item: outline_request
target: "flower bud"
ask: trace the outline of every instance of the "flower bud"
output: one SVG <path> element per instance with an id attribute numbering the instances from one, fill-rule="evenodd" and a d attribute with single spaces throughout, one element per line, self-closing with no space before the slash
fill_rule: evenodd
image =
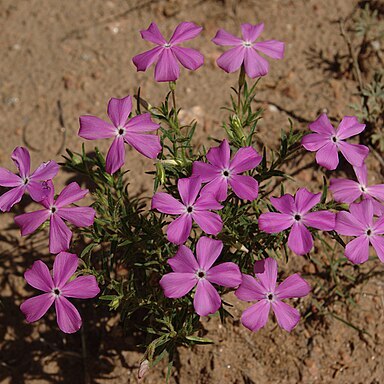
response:
<path id="1" fill-rule="evenodd" d="M 140 382 L 148 372 L 150 368 L 150 365 L 148 360 L 146 359 L 141 362 L 138 372 L 138 378 Z"/>
<path id="2" fill-rule="evenodd" d="M 243 129 L 241 121 L 237 115 L 233 115 L 231 118 L 231 127 L 234 135 L 238 140 L 242 141 L 245 139 L 245 135 Z"/>

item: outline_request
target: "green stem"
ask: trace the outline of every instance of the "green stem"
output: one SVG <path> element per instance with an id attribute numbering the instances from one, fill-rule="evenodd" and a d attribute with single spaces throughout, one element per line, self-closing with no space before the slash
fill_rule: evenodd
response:
<path id="1" fill-rule="evenodd" d="M 238 116 L 240 114 L 241 98 L 241 92 L 245 82 L 245 69 L 244 64 L 242 64 L 239 75 L 238 84 L 238 99 L 237 112 Z"/>

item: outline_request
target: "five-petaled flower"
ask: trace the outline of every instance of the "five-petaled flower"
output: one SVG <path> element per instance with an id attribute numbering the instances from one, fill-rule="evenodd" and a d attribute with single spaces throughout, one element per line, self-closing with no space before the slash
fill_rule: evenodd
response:
<path id="1" fill-rule="evenodd" d="M 264 30 L 264 23 L 254 25 L 246 23 L 241 25 L 242 33 L 242 39 L 233 35 L 222 29 L 220 29 L 212 40 L 216 44 L 222 46 L 232 46 L 234 47 L 225 52 L 217 59 L 217 63 L 220 68 L 229 73 L 236 72 L 243 64 L 246 73 L 251 78 L 265 76 L 269 70 L 269 64 L 267 60 L 258 54 L 258 51 L 274 59 L 282 59 L 284 56 L 284 43 L 276 40 L 268 40 L 260 42 L 254 42 Z"/>
<path id="2" fill-rule="evenodd" d="M 307 282 L 297 274 L 291 275 L 278 286 L 276 286 L 277 276 L 277 261 L 271 258 L 255 262 L 254 270 L 256 278 L 250 275 L 243 274 L 241 286 L 236 290 L 235 294 L 240 300 L 247 301 L 259 301 L 245 310 L 241 317 L 241 321 L 244 326 L 252 331 L 256 332 L 266 325 L 271 307 L 275 315 L 279 326 L 289 332 L 296 326 L 300 319 L 300 314 L 298 311 L 282 301 L 283 299 L 303 297 L 309 294 L 311 288 Z"/>
<path id="3" fill-rule="evenodd" d="M 58 197 L 54 201 L 54 188 L 52 182 L 48 182 L 47 185 L 48 190 L 47 197 L 39 203 L 44 206 L 44 209 L 22 214 L 15 217 L 15 222 L 21 229 L 21 236 L 32 234 L 41 224 L 48 220 L 50 221 L 49 246 L 50 253 L 55 254 L 69 249 L 72 234 L 71 230 L 67 227 L 63 220 L 68 221 L 76 227 L 86 227 L 93 224 L 95 215 L 95 210 L 91 207 L 68 206 L 84 197 L 88 193 L 88 189 L 82 190 L 76 182 L 72 182 L 62 190 Z"/>
<path id="4" fill-rule="evenodd" d="M 359 167 L 363 165 L 364 161 L 370 151 L 366 146 L 358 144 L 351 144 L 344 141 L 346 139 L 361 133 L 365 128 L 365 124 L 360 124 L 355 116 L 345 116 L 340 123 L 337 129 L 333 127 L 326 114 L 323 113 L 313 122 L 309 126 L 310 130 L 314 132 L 303 137 L 302 144 L 307 151 L 316 151 L 316 160 L 319 165 L 324 166 L 327 170 L 332 170 L 336 169 L 339 163 L 339 159 L 338 154 L 339 150 L 351 165 Z"/>
<path id="5" fill-rule="evenodd" d="M 231 186 L 235 194 L 241 199 L 252 200 L 256 199 L 258 195 L 258 183 L 253 177 L 246 175 L 239 175 L 239 173 L 254 169 L 261 161 L 262 157 L 258 154 L 256 150 L 251 147 L 241 147 L 230 161 L 230 147 L 227 140 L 223 140 L 219 147 L 210 148 L 206 156 L 210 164 L 199 161 L 194 161 L 192 175 L 201 177 L 203 183 L 207 183 L 203 188 L 203 192 L 212 192 L 220 202 L 227 198 L 228 183 Z"/>
<path id="6" fill-rule="evenodd" d="M 167 233 L 167 237 L 170 242 L 177 244 L 182 244 L 187 240 L 192 228 L 192 222 L 195 221 L 202 230 L 208 234 L 217 235 L 222 229 L 223 224 L 220 215 L 209 211 L 222 209 L 222 205 L 218 202 L 212 194 L 208 192 L 200 191 L 202 182 L 200 177 L 191 177 L 178 180 L 178 189 L 182 202 L 178 201 L 174 197 L 167 193 L 161 192 L 157 192 L 152 199 L 152 209 L 156 209 L 163 213 L 173 215 L 179 215 L 179 217 L 168 226 Z M 199 191 L 201 196 L 198 197 Z"/>
<path id="7" fill-rule="evenodd" d="M 360 167 L 354 167 L 353 166 L 357 181 L 346 179 L 341 179 L 331 178 L 329 188 L 332 192 L 335 201 L 349 204 L 355 202 L 358 198 L 369 199 L 371 200 L 374 208 L 374 213 L 379 216 L 384 215 L 384 205 L 381 203 L 384 202 L 384 184 L 380 184 L 368 186 L 367 168 L 365 164 Z"/>
<path id="8" fill-rule="evenodd" d="M 30 170 L 30 155 L 28 150 L 23 147 L 17 147 L 13 152 L 11 157 L 19 171 L 19 175 L 14 174 L 8 170 L 0 167 L 0 186 L 13 188 L 0 196 L 0 211 L 9 211 L 12 207 L 12 206 L 21 201 L 23 194 L 27 191 L 34 201 L 40 201 L 47 196 L 42 182 L 53 179 L 57 174 L 59 167 L 57 163 L 53 161 L 42 163 L 32 174 Z"/>
<path id="9" fill-rule="evenodd" d="M 366 262 L 369 257 L 369 245 L 371 244 L 374 248 L 380 260 L 384 263 L 384 237 L 382 236 L 384 233 L 384 216 L 380 217 L 375 223 L 373 219 L 374 215 L 374 208 L 371 199 L 366 199 L 359 203 L 351 204 L 349 208 L 350 212 L 343 211 L 338 213 L 337 216 L 335 230 L 341 235 L 357 237 L 346 244 L 345 251 L 345 255 L 349 260 L 355 264 L 360 264 Z"/>
<path id="10" fill-rule="evenodd" d="M 190 70 L 195 70 L 202 66 L 204 61 L 203 55 L 198 51 L 194 49 L 179 46 L 180 43 L 193 39 L 202 31 L 202 28 L 190 22 L 182 22 L 176 27 L 170 40 L 166 41 L 155 23 L 151 23 L 147 30 L 142 30 L 141 35 L 143 39 L 151 42 L 157 45 L 157 47 L 133 57 L 133 62 L 137 68 L 137 71 L 145 71 L 156 61 L 155 72 L 155 78 L 157 82 L 163 82 L 176 81 L 180 74 L 180 70 L 177 60 L 186 68 Z"/>
<path id="11" fill-rule="evenodd" d="M 125 153 L 124 142 L 130 145 L 146 157 L 153 159 L 157 157 L 161 150 L 160 138 L 156 135 L 145 134 L 145 132 L 153 131 L 157 130 L 160 126 L 151 120 L 150 113 L 146 113 L 129 118 L 132 108 L 132 100 L 130 96 L 121 99 L 113 98 L 110 99 L 107 112 L 112 124 L 106 122 L 98 117 L 86 115 L 80 117 L 80 127 L 78 135 L 83 138 L 90 140 L 109 138 L 115 138 L 108 152 L 106 160 L 106 169 L 108 173 L 113 174 L 123 166 L 125 162 Z"/>
<path id="12" fill-rule="evenodd" d="M 57 322 L 61 330 L 66 333 L 74 333 L 80 329 L 82 322 L 80 314 L 72 303 L 66 297 L 85 299 L 92 298 L 99 294 L 100 290 L 95 277 L 90 275 L 86 276 L 80 276 L 70 280 L 78 268 L 78 257 L 74 254 L 64 252 L 60 252 L 55 258 L 53 266 L 53 277 L 46 264 L 40 260 L 34 262 L 31 269 L 27 270 L 24 275 L 25 279 L 31 286 L 44 292 L 43 294 L 28 299 L 21 304 L 20 308 L 26 317 L 28 323 L 34 322 L 40 319 L 54 303 L 57 316 Z"/>
<path id="13" fill-rule="evenodd" d="M 242 280 L 241 274 L 238 266 L 232 262 L 225 262 L 212 267 L 212 266 L 221 254 L 223 247 L 222 241 L 208 238 L 203 236 L 198 241 L 196 245 L 196 250 L 197 260 L 190 249 L 182 244 L 176 255 L 172 258 L 168 260 L 173 272 L 165 275 L 160 279 L 160 284 L 164 291 L 165 296 L 169 298 L 179 298 L 184 296 L 196 286 L 196 290 L 194 296 L 194 307 L 197 314 L 204 316 L 215 313 L 221 307 L 221 297 L 211 283 L 232 288 L 239 286 Z"/>
<path id="14" fill-rule="evenodd" d="M 326 231 L 332 231 L 335 227 L 335 221 L 336 215 L 331 212 L 323 210 L 321 211 L 309 212 L 321 199 L 321 193 L 313 194 L 304 188 L 299 188 L 294 197 L 290 194 L 286 194 L 278 198 L 271 197 L 270 201 L 273 207 L 282 213 L 274 212 L 264 213 L 260 215 L 258 223 L 261 230 L 270 233 L 277 233 L 285 230 L 291 228 L 287 243 L 289 248 L 298 255 L 303 255 L 309 252 L 313 246 L 313 238 L 307 226 Z"/>

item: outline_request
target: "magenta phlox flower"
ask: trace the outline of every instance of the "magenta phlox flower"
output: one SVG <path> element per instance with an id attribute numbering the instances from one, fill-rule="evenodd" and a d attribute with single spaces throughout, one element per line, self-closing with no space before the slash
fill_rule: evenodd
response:
<path id="1" fill-rule="evenodd" d="M 79 117 L 80 125 L 78 135 L 83 138 L 89 140 L 94 140 L 108 138 L 115 138 L 108 152 L 106 160 L 106 169 L 108 173 L 113 174 L 123 166 L 125 162 L 125 153 L 124 142 L 130 145 L 146 157 L 153 159 L 157 157 L 161 150 L 160 138 L 156 135 L 145 134 L 148 132 L 157 130 L 160 126 L 151 120 L 150 113 L 146 113 L 129 118 L 132 108 L 132 100 L 130 96 L 121 99 L 113 98 L 110 99 L 107 112 L 112 124 L 105 121 L 97 117 L 88 115 Z"/>
<path id="2" fill-rule="evenodd" d="M 170 242 L 177 244 L 182 244 L 187 240 L 192 228 L 193 221 L 206 233 L 216 235 L 222 230 L 223 225 L 221 216 L 209 210 L 218 210 L 222 209 L 222 205 L 218 202 L 212 194 L 200 191 L 202 182 L 200 177 L 191 177 L 178 180 L 178 190 L 182 201 L 176 199 L 168 193 L 158 192 L 152 197 L 152 209 L 156 209 L 161 213 L 180 216 L 169 225 L 167 231 L 167 237 Z"/>
<path id="3" fill-rule="evenodd" d="M 311 288 L 307 282 L 297 274 L 292 275 L 287 278 L 278 286 L 276 286 L 277 278 L 277 261 L 271 258 L 260 261 L 256 261 L 254 269 L 256 278 L 250 275 L 243 274 L 241 286 L 236 290 L 235 294 L 241 301 L 257 301 L 257 303 L 246 309 L 241 316 L 241 321 L 244 326 L 254 332 L 258 331 L 265 326 L 268 320 L 270 309 L 272 308 L 280 327 L 289 332 L 297 325 L 300 319 L 300 314 L 297 309 L 293 308 L 282 301 L 283 299 L 304 297 L 309 294 Z"/>
<path id="4" fill-rule="evenodd" d="M 38 202 L 45 198 L 46 194 L 42 182 L 53 179 L 56 175 L 59 169 L 59 167 L 57 163 L 53 161 L 42 163 L 35 171 L 31 173 L 30 168 L 31 163 L 29 151 L 23 147 L 17 147 L 13 152 L 11 157 L 19 171 L 19 175 L 14 174 L 8 170 L 0 167 L 0 186 L 12 188 L 0 197 L 0 211 L 9 211 L 16 203 L 20 202 L 25 192 L 28 192 L 33 200 Z"/>
<path id="5" fill-rule="evenodd" d="M 70 229 L 65 224 L 64 220 L 69 222 L 77 227 L 86 227 L 93 224 L 95 215 L 95 210 L 91 207 L 69 206 L 73 203 L 84 198 L 88 191 L 87 189 L 82 190 L 76 182 L 71 183 L 63 189 L 56 199 L 54 199 L 54 188 L 51 182 L 46 186 L 49 188 L 48 196 L 40 202 L 44 207 L 44 209 L 19 215 L 15 217 L 16 224 L 20 227 L 22 237 L 32 233 L 48 219 L 50 223 L 49 242 L 49 247 L 50 253 L 55 254 L 69 249 L 72 233 Z"/>
<path id="6" fill-rule="evenodd" d="M 354 203 L 350 205 L 349 210 L 351 212 L 343 211 L 338 213 L 337 216 L 335 229 L 338 234 L 342 235 L 356 237 L 351 241 L 347 243 L 345 250 L 345 255 L 353 264 L 360 264 L 367 261 L 369 257 L 369 246 L 372 245 L 376 252 L 380 260 L 384 263 L 384 216 L 380 217 L 377 221 L 374 221 L 374 208 L 371 200 L 367 199 L 359 203 Z"/>
<path id="7" fill-rule="evenodd" d="M 329 188 L 332 192 L 335 201 L 349 204 L 355 202 L 358 198 L 369 199 L 372 201 L 375 215 L 380 216 L 384 214 L 384 205 L 382 204 L 384 201 L 384 184 L 380 184 L 368 186 L 367 168 L 365 164 L 360 167 L 353 167 L 356 175 L 357 181 L 346 179 L 340 179 L 332 178 L 330 181 L 330 186 Z"/>
<path id="8" fill-rule="evenodd" d="M 46 264 L 40 260 L 34 262 L 32 268 L 26 271 L 24 276 L 29 285 L 45 293 L 28 299 L 21 304 L 20 308 L 26 317 L 28 323 L 34 322 L 40 319 L 54 303 L 57 316 L 57 322 L 61 330 L 66 333 L 73 333 L 79 330 L 82 324 L 82 320 L 78 311 L 75 307 L 67 298 L 74 298 L 85 299 L 92 298 L 99 294 L 100 290 L 95 277 L 89 275 L 76 277 L 75 279 L 71 279 L 78 267 L 79 259 L 75 254 L 65 252 L 61 252 L 55 258 L 53 266 L 53 277 Z"/>
<path id="9" fill-rule="evenodd" d="M 195 161 L 193 164 L 193 170 L 192 175 L 201 177 L 203 183 L 207 183 L 203 188 L 203 192 L 211 192 L 220 202 L 227 198 L 228 183 L 231 186 L 233 191 L 239 198 L 254 201 L 258 195 L 258 183 L 253 177 L 246 175 L 238 175 L 241 173 L 253 169 L 260 164 L 262 157 L 258 154 L 256 150 L 251 147 L 246 147 L 240 148 L 231 161 L 230 156 L 230 147 L 227 140 L 223 140 L 221 144 L 217 147 L 211 148 L 208 152 L 206 156 L 209 162 Z"/>
<path id="10" fill-rule="evenodd" d="M 165 275 L 160 279 L 160 284 L 164 291 L 165 296 L 169 298 L 179 298 L 184 296 L 188 293 L 196 286 L 194 297 L 194 307 L 197 314 L 204 316 L 215 313 L 221 307 L 221 299 L 219 294 L 212 284 L 233 288 L 238 286 L 242 280 L 241 274 L 238 266 L 232 262 L 226 262 L 213 266 L 213 265 L 221 254 L 223 247 L 222 241 L 208 238 L 203 236 L 198 241 L 196 245 L 196 250 L 197 260 L 190 249 L 182 244 L 176 255 L 167 261 L 173 271 Z"/>
<path id="11" fill-rule="evenodd" d="M 254 78 L 267 75 L 269 68 L 269 64 L 266 59 L 259 55 L 260 52 L 274 59 L 282 59 L 284 56 L 284 50 L 285 46 L 283 42 L 275 40 L 269 40 L 258 42 L 254 41 L 260 36 L 264 29 L 264 23 L 254 25 L 246 23 L 241 25 L 242 34 L 242 38 L 237 37 L 222 29 L 218 30 L 217 34 L 212 40 L 216 45 L 223 46 L 231 46 L 234 47 L 225 52 L 217 59 L 217 63 L 220 68 L 229 73 L 235 72 L 244 64 L 245 71 L 250 78 Z"/>
<path id="12" fill-rule="evenodd" d="M 191 48 L 181 47 L 180 43 L 190 40 L 198 36 L 203 29 L 191 22 L 182 22 L 175 29 L 169 41 L 165 40 L 155 23 L 151 23 L 147 30 L 142 30 L 141 35 L 144 40 L 154 43 L 156 47 L 150 50 L 135 56 L 132 60 L 138 71 L 146 71 L 152 64 L 156 62 L 155 69 L 155 78 L 157 82 L 164 82 L 175 81 L 179 78 L 180 72 L 178 61 L 186 68 L 190 70 L 195 70 L 202 66 L 204 61 L 204 56 L 198 51 Z"/>
<path id="13" fill-rule="evenodd" d="M 352 165 L 358 167 L 362 166 L 370 150 L 366 146 L 358 144 L 351 144 L 344 141 L 346 139 L 361 133 L 365 128 L 365 124 L 360 124 L 355 116 L 345 116 L 340 123 L 337 129 L 334 128 L 324 112 L 313 122 L 309 125 L 310 131 L 316 132 L 304 136 L 302 140 L 302 144 L 307 151 L 316 151 L 316 160 L 318 164 L 329 170 L 333 170 L 337 168 L 339 161 L 338 152 L 340 151 L 348 162 Z"/>
<path id="14" fill-rule="evenodd" d="M 270 212 L 261 214 L 258 223 L 260 229 L 268 233 L 279 233 L 291 227 L 288 239 L 288 247 L 294 252 L 299 255 L 303 255 L 309 252 L 313 246 L 313 239 L 311 234 L 307 227 L 310 227 L 325 231 L 332 231 L 335 227 L 335 222 L 336 214 L 325 210 L 310 212 L 311 209 L 321 201 L 321 193 L 313 194 L 304 188 L 299 188 L 294 197 L 290 194 L 286 194 L 278 198 L 270 197 L 271 205 L 280 212 Z"/>

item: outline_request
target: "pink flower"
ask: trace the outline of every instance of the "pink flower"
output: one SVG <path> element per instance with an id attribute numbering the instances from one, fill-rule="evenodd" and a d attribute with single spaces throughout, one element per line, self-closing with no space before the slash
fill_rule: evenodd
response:
<path id="1" fill-rule="evenodd" d="M 198 51 L 194 49 L 179 46 L 180 43 L 193 39 L 202 31 L 202 28 L 190 22 L 182 22 L 175 29 L 170 40 L 166 41 L 155 23 L 151 23 L 147 30 L 142 30 L 141 35 L 144 40 L 154 43 L 157 47 L 133 57 L 133 64 L 137 67 L 137 71 L 146 71 L 152 64 L 156 62 L 155 71 L 155 78 L 157 82 L 164 82 L 175 81 L 179 78 L 180 72 L 178 61 L 186 68 L 190 70 L 195 70 L 202 66 L 204 61 L 203 55 Z"/>
<path id="2" fill-rule="evenodd" d="M 33 200 L 40 201 L 46 196 L 42 181 L 50 180 L 55 177 L 59 169 L 59 167 L 57 163 L 53 161 L 42 163 L 32 174 L 30 171 L 30 155 L 28 150 L 23 147 L 16 147 L 11 157 L 19 171 L 19 175 L 14 174 L 8 170 L 0 167 L 0 186 L 7 187 L 11 187 L 12 189 L 3 194 L 0 198 L 0 211 L 9 211 L 12 207 L 12 206 L 21 201 L 23 194 L 27 191 Z"/>
<path id="3" fill-rule="evenodd" d="M 177 244 L 182 244 L 187 240 L 192 228 L 192 222 L 195 221 L 200 228 L 205 232 L 209 234 L 216 235 L 222 230 L 223 223 L 221 218 L 218 214 L 208 211 L 212 209 L 217 210 L 222 208 L 212 194 L 201 191 L 199 199 L 197 197 L 201 188 L 201 177 L 191 177 L 178 180 L 178 189 L 182 203 L 169 194 L 162 192 L 157 192 L 152 199 L 152 209 L 156 209 L 162 213 L 180 216 L 168 226 L 167 237 L 170 242 Z"/>
<path id="4" fill-rule="evenodd" d="M 360 124 L 355 116 L 345 116 L 340 123 L 337 129 L 335 130 L 328 118 L 326 114 L 321 114 L 316 121 L 309 124 L 309 129 L 316 133 L 305 135 L 302 140 L 302 145 L 309 151 L 317 151 L 316 156 L 316 160 L 319 165 L 323 166 L 329 170 L 335 170 L 339 163 L 338 152 L 339 150 L 350 164 L 358 167 L 362 166 L 365 159 L 369 153 L 369 149 L 363 145 L 346 143 L 344 140 L 360 133 L 365 129 L 365 124 Z"/>
<path id="5" fill-rule="evenodd" d="M 374 209 L 374 213 L 379 216 L 384 215 L 384 207 L 382 203 L 384 200 L 384 184 L 379 184 L 368 187 L 367 168 L 364 163 L 362 167 L 353 167 L 358 181 L 346 179 L 338 179 L 332 178 L 330 181 L 330 185 L 329 189 L 332 191 L 335 201 L 351 204 L 352 203 L 361 197 L 364 199 L 369 199 L 372 201 Z"/>
<path id="6" fill-rule="evenodd" d="M 258 195 L 258 183 L 253 177 L 239 174 L 240 173 L 253 169 L 260 164 L 262 157 L 251 147 L 240 148 L 234 156 L 231 162 L 230 157 L 230 147 L 227 140 L 223 140 L 219 147 L 211 148 L 206 156 L 211 165 L 200 161 L 193 162 L 193 176 L 200 176 L 203 183 L 208 183 L 203 189 L 204 192 L 212 192 L 219 201 L 225 200 L 227 196 L 228 183 L 231 186 L 234 192 L 239 198 L 254 201 Z"/>
<path id="7" fill-rule="evenodd" d="M 303 255 L 309 252 L 313 246 L 313 238 L 307 226 L 326 231 L 332 231 L 335 227 L 335 214 L 331 212 L 323 210 L 324 211 L 309 212 L 314 206 L 320 202 L 321 197 L 321 193 L 313 194 L 304 188 L 299 188 L 294 198 L 291 194 L 286 194 L 278 198 L 271 198 L 270 200 L 273 207 L 281 213 L 273 212 L 264 213 L 260 215 L 258 224 L 260 229 L 268 233 L 277 233 L 285 230 L 291 228 L 288 240 L 288 247 L 294 252 L 299 255 Z"/>
<path id="8" fill-rule="evenodd" d="M 62 190 L 58 197 L 54 201 L 54 189 L 52 183 L 48 183 L 49 190 L 48 195 L 41 203 L 45 209 L 19 215 L 15 217 L 15 222 L 21 229 L 21 235 L 24 236 L 31 234 L 42 224 L 49 219 L 50 223 L 49 246 L 50 253 L 55 254 L 68 249 L 70 245 L 72 234 L 70 230 L 65 224 L 63 220 L 68 221 L 77 227 L 86 227 L 93 224 L 95 215 L 95 210 L 90 207 L 73 207 L 69 205 L 83 198 L 88 193 L 88 189 L 82 190 L 76 182 L 72 182 Z"/>
<path id="9" fill-rule="evenodd" d="M 374 214 L 372 201 L 367 199 L 359 203 L 351 204 L 349 208 L 350 212 L 343 211 L 338 213 L 337 216 L 335 230 L 341 235 L 357 237 L 346 245 L 345 251 L 345 255 L 353 264 L 360 264 L 366 262 L 369 257 L 369 246 L 371 243 L 380 259 L 384 264 L 384 239 L 382 235 L 384 234 L 384 215 L 375 222 L 373 220 L 373 216 Z"/>
<path id="10" fill-rule="evenodd" d="M 82 324 L 82 321 L 79 313 L 72 303 L 67 300 L 67 297 L 85 299 L 95 297 L 100 291 L 96 280 L 94 276 L 81 276 L 69 281 L 75 272 L 78 266 L 78 257 L 74 254 L 62 252 L 56 256 L 53 267 L 53 278 L 45 263 L 39 260 L 34 262 L 32 268 L 26 271 L 24 276 L 29 285 L 46 293 L 28 299 L 21 304 L 20 308 L 26 317 L 28 323 L 34 322 L 40 319 L 54 303 L 57 315 L 57 322 L 61 330 L 66 333 L 73 333 L 79 330 Z"/>
<path id="11" fill-rule="evenodd" d="M 300 315 L 298 311 L 282 301 L 283 299 L 292 298 L 303 297 L 309 294 L 311 288 L 308 283 L 297 274 L 291 275 L 276 288 L 277 274 L 277 261 L 271 258 L 260 261 L 256 261 L 254 269 L 256 275 L 256 279 L 252 276 L 243 274 L 242 283 L 235 293 L 240 300 L 247 301 L 259 301 L 244 311 L 241 317 L 241 321 L 244 326 L 254 332 L 258 331 L 266 325 L 271 307 L 276 317 L 279 326 L 289 332 L 297 325 L 300 319 Z"/>
<path id="12" fill-rule="evenodd" d="M 165 296 L 169 298 L 179 298 L 184 296 L 196 286 L 196 290 L 194 296 L 194 307 L 197 314 L 204 316 L 215 313 L 221 307 L 221 298 L 212 283 L 227 287 L 235 287 L 239 285 L 242 280 L 239 268 L 234 262 L 227 262 L 211 267 L 215 262 L 222 252 L 223 244 L 221 240 L 214 240 L 203 236 L 198 241 L 196 247 L 197 261 L 192 252 L 188 247 L 181 245 L 176 255 L 172 258 L 168 260 L 173 272 L 165 275 L 160 279 L 160 284 L 164 291 Z"/>
<path id="13" fill-rule="evenodd" d="M 242 39 L 232 35 L 221 28 L 212 40 L 216 45 L 225 46 L 234 46 L 224 53 L 217 59 L 217 63 L 220 68 L 229 73 L 235 72 L 244 64 L 245 71 L 250 78 L 264 76 L 268 73 L 269 69 L 268 61 L 258 54 L 258 51 L 274 59 L 282 59 L 284 56 L 284 43 L 276 40 L 269 40 L 255 43 L 255 41 L 264 30 L 264 23 L 254 25 L 246 23 L 241 25 L 242 33 Z"/>
<path id="14" fill-rule="evenodd" d="M 80 116 L 80 127 L 78 135 L 83 138 L 90 140 L 94 140 L 108 138 L 115 138 L 108 152 L 106 160 L 106 169 L 108 173 L 113 174 L 123 166 L 125 161 L 125 155 L 124 142 L 132 146 L 139 152 L 145 156 L 153 159 L 157 157 L 161 150 L 160 138 L 156 135 L 148 135 L 143 133 L 159 129 L 160 125 L 153 122 L 150 117 L 150 113 L 145 113 L 128 119 L 132 109 L 132 100 L 130 96 L 121 99 L 111 98 L 109 102 L 107 112 L 112 124 L 108 123 L 97 117 L 93 116 Z"/>

